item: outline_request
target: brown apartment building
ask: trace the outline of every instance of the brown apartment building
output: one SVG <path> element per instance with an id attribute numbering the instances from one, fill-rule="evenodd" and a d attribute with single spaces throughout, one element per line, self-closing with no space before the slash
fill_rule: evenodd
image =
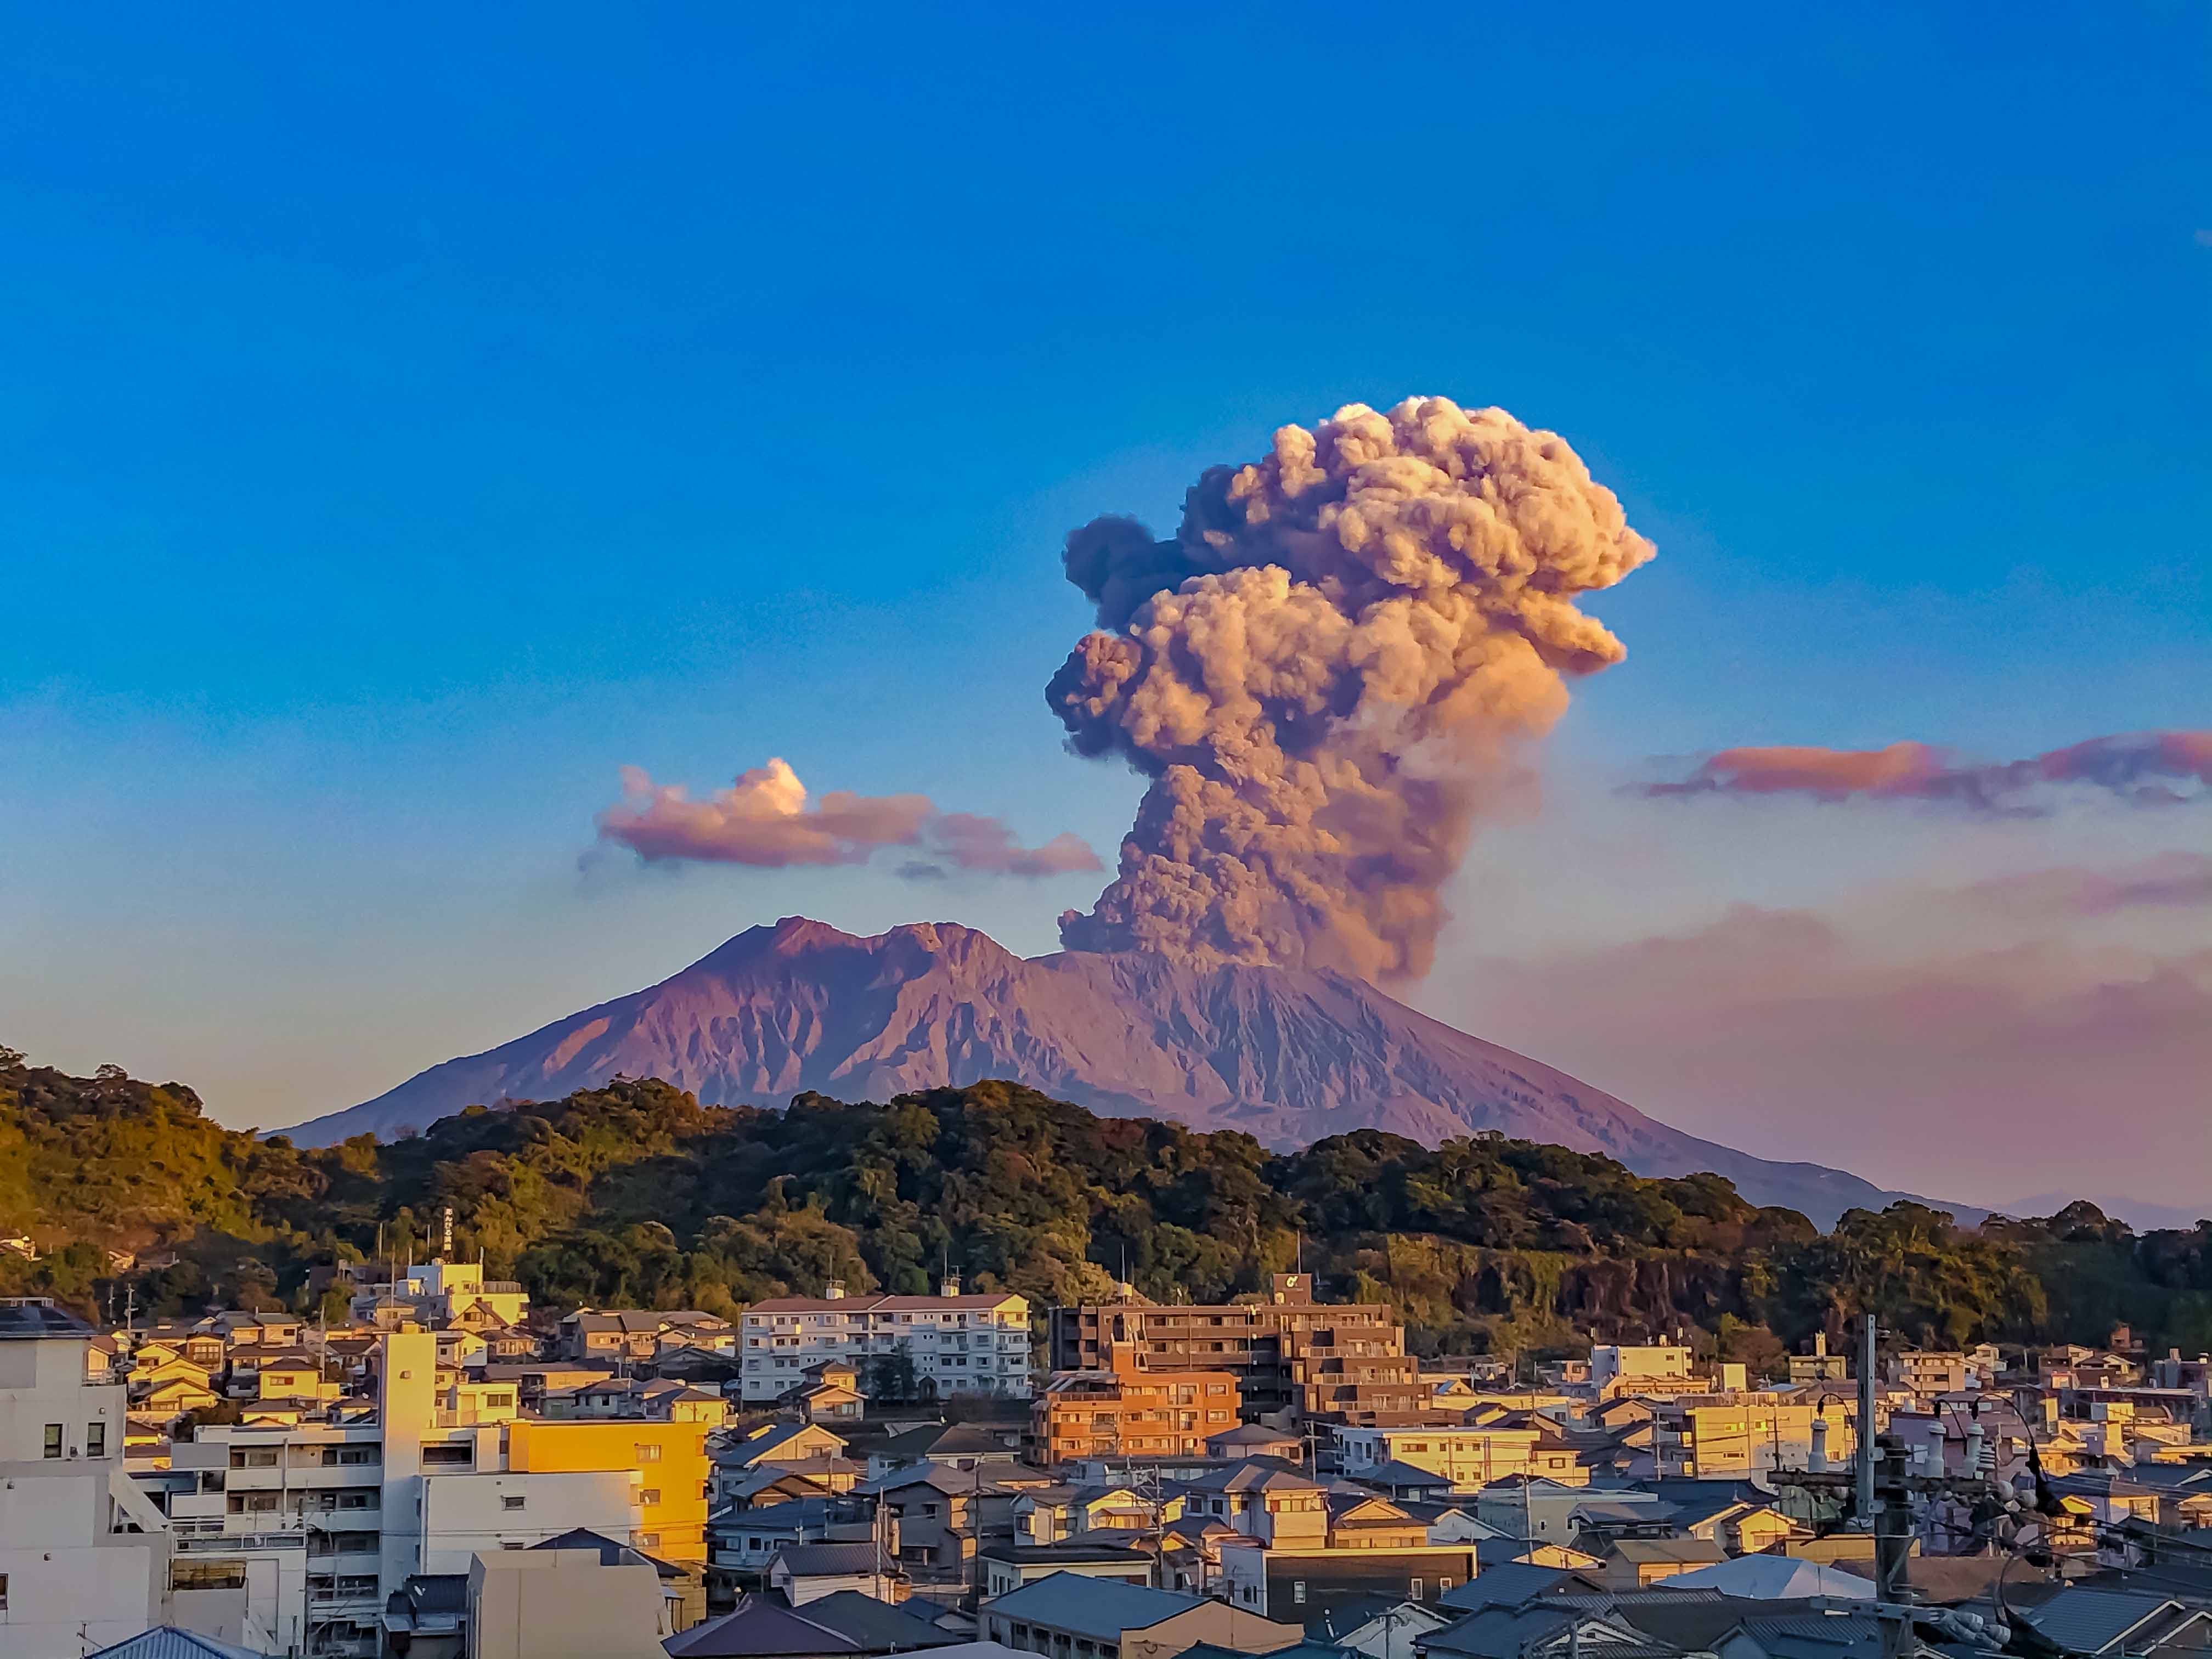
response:
<path id="1" fill-rule="evenodd" d="M 1128 1350 L 1138 1370 L 1167 1372 L 1212 1369 L 1230 1372 L 1238 1382 L 1244 1409 L 1260 1416 L 1286 1412 L 1320 1421 L 1372 1425 L 1419 1421 L 1432 1403 L 1431 1389 L 1420 1380 L 1417 1361 L 1405 1353 L 1403 1329 L 1388 1304 L 1333 1304 L 1316 1303 L 1310 1275 L 1273 1274 L 1267 1296 L 1225 1304 L 1159 1304 L 1143 1300 L 1052 1309 L 1048 1329 L 1049 1364 L 1058 1371 L 1109 1371 L 1116 1349 Z"/>
<path id="2" fill-rule="evenodd" d="M 1241 1419 L 1237 1377 L 1227 1370 L 1173 1371 L 1141 1369 L 1133 1351 L 1125 1346 L 1110 1355 L 1111 1369 L 1057 1373 L 1034 1402 L 1025 1455 L 1045 1466 L 1081 1458 L 1205 1456 L 1206 1438 L 1237 1428 Z"/>

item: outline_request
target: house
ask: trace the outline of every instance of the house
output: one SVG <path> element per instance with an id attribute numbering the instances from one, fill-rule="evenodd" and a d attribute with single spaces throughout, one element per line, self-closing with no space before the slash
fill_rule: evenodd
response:
<path id="1" fill-rule="evenodd" d="M 189 1412 L 208 1409 L 220 1403 L 219 1397 L 210 1388 L 181 1376 L 156 1383 L 131 1402 L 131 1413 L 136 1418 L 172 1420 Z"/>
<path id="2" fill-rule="evenodd" d="M 1597 1576 L 1604 1588 L 1616 1591 L 1638 1590 L 1703 1567 L 1717 1565 L 1728 1559 L 1718 1545 L 1709 1540 L 1683 1538 L 1616 1539 L 1605 1552 Z"/>
<path id="3" fill-rule="evenodd" d="M 1016 1535 L 1015 1503 L 1032 1484 L 1009 1483 L 982 1469 L 959 1470 L 927 1463 L 904 1469 L 854 1488 L 856 1495 L 874 1495 L 896 1524 L 899 1560 L 910 1565 L 964 1571 L 980 1547 L 994 1543 L 1012 1544 Z M 1010 1462 L 1002 1467 L 1006 1472 L 1019 1471 L 1038 1486 L 1047 1484 L 1042 1476 Z"/>
<path id="4" fill-rule="evenodd" d="M 1018 1428 L 998 1429 L 981 1425 L 938 1423 L 929 1424 L 892 1435 L 868 1454 L 870 1480 L 880 1480 L 895 1470 L 927 1462 L 965 1470 L 989 1462 L 1013 1462 L 1023 1434 Z"/>
<path id="5" fill-rule="evenodd" d="M 1711 1498 L 1675 1504 L 1668 1518 L 1674 1529 L 1682 1535 L 1718 1542 L 1730 1554 L 1751 1554 L 1762 1553 L 1787 1539 L 1798 1535 L 1799 1529 L 1793 1521 L 1769 1504 L 1737 1499 Z"/>
<path id="6" fill-rule="evenodd" d="M 1350 1479 L 1362 1479 L 1367 1471 L 1394 1462 L 1404 1462 L 1449 1478 L 1455 1491 L 1474 1491 L 1515 1475 L 1528 1474 L 1541 1431 L 1534 1427 L 1461 1425 L 1414 1428 L 1339 1427 L 1335 1432 L 1343 1473 Z M 1574 1482 L 1578 1471 L 1570 1467 L 1554 1476 L 1564 1483 Z"/>
<path id="7" fill-rule="evenodd" d="M 1358 1542 L 1334 1546 L 1265 1547 L 1249 1539 L 1223 1540 L 1219 1551 L 1220 1584 L 1232 1605 L 1273 1620 L 1304 1624 L 1346 1603 L 1371 1601 L 1431 1602 L 1478 1576 L 1477 1553 L 1472 1547 L 1425 1545 L 1370 1547 Z"/>
<path id="8" fill-rule="evenodd" d="M 1712 1642 L 1714 1659 L 1883 1659 L 1887 1650 L 1883 1624 L 1878 1618 L 1864 1614 L 1840 1614 L 1831 1609 L 1778 1616 L 1745 1618 Z"/>
<path id="9" fill-rule="evenodd" d="M 860 1659 L 929 1649 L 956 1656 L 973 1646 L 908 1608 L 844 1590 L 793 1608 L 772 1594 L 744 1596 L 732 1612 L 685 1631 L 664 1644 L 668 1659 Z"/>
<path id="10" fill-rule="evenodd" d="M 1415 1659 L 1419 1639 L 1455 1621 L 1459 1615 L 1435 1604 L 1378 1599 L 1370 1602 L 1346 1601 L 1307 1621 L 1309 1638 L 1328 1641 L 1350 1655 L 1364 1656 L 1364 1659 Z"/>
<path id="11" fill-rule="evenodd" d="M 1298 1465 L 1308 1461 L 1308 1448 L 1304 1439 L 1297 1435 L 1259 1425 L 1243 1425 L 1206 1436 L 1204 1445 L 1207 1457 L 1228 1462 L 1253 1457 L 1272 1457 Z"/>
<path id="12" fill-rule="evenodd" d="M 1437 1500 L 1455 1490 L 1452 1477 L 1415 1465 L 1395 1460 L 1362 1471 L 1357 1477 L 1359 1484 L 1374 1487 L 1397 1499 Z"/>
<path id="13" fill-rule="evenodd" d="M 1644 1659 L 1669 1651 L 1630 1622 L 1624 1612 L 1603 1606 L 1593 1607 L 1533 1600 L 1516 1604 L 1486 1606 L 1414 1641 L 1415 1651 L 1423 1659 L 1530 1659 L 1535 1655 L 1562 1656 L 1578 1654 L 1596 1659 L 1609 1652 Z"/>
<path id="14" fill-rule="evenodd" d="M 709 1563 L 717 1569 L 749 1573 L 763 1573 L 775 1553 L 789 1546 L 813 1542 L 873 1543 L 882 1525 L 884 1548 L 894 1551 L 898 1541 L 894 1516 L 873 1517 L 865 1504 L 847 1498 L 797 1499 L 741 1510 L 717 1510 L 707 1526 Z"/>
<path id="15" fill-rule="evenodd" d="M 1672 1505 L 1653 1492 L 1629 1488 L 1607 1488 L 1601 1498 L 1588 1486 L 1527 1475 L 1518 1475 L 1484 1486 L 1475 1498 L 1475 1513 L 1480 1521 L 1499 1535 L 1538 1543 L 1573 1545 L 1579 1531 L 1574 1516 L 1598 1501 L 1612 1506 L 1635 1505 L 1648 1510 L 1655 1518 L 1664 1518 Z"/>
<path id="16" fill-rule="evenodd" d="M 2065 1653 L 2101 1659 L 2106 1656 L 2176 1655 L 2212 1648 L 2212 1610 L 2148 1592 L 2094 1589 L 2075 1586 L 2067 1588 L 2039 1606 L 2014 1614 L 2038 1635 Z"/>
<path id="17" fill-rule="evenodd" d="M 842 1591 L 855 1592 L 884 1601 L 896 1601 L 903 1590 L 906 1577 L 878 1540 L 784 1545 L 770 1558 L 766 1573 L 769 1589 L 781 1592 L 792 1606 L 799 1607 Z"/>
<path id="18" fill-rule="evenodd" d="M 1012 1510 L 1018 1534 L 1026 1543 L 1046 1544 L 1103 1533 L 1152 1531 L 1182 1518 L 1188 1501 L 1184 1493 L 1140 1494 L 1133 1486 L 1115 1483 L 1079 1486 L 1054 1483 L 1024 1488 L 1015 1500 Z"/>
<path id="19" fill-rule="evenodd" d="M 1254 1458 L 1210 1474 L 1188 1485 L 1185 1515 L 1219 1518 L 1238 1533 L 1273 1546 L 1297 1543 L 1325 1547 L 1328 1524 L 1325 1484 L 1292 1467 L 1273 1459 Z"/>
<path id="20" fill-rule="evenodd" d="M 784 1409 L 795 1412 L 810 1422 L 858 1423 L 865 1413 L 866 1400 L 858 1385 L 858 1369 L 849 1362 L 837 1358 L 808 1367 L 798 1382 L 779 1397 L 777 1404 Z"/>
<path id="21" fill-rule="evenodd" d="M 574 1360 L 653 1361 L 665 1346 L 707 1349 L 710 1352 L 735 1353 L 736 1334 L 728 1321 L 697 1310 L 600 1310 L 584 1309 L 568 1314 L 560 1322 L 560 1345 L 565 1356 Z"/>
<path id="22" fill-rule="evenodd" d="M 865 1466 L 844 1458 L 817 1457 L 787 1464 L 768 1461 L 751 1467 L 726 1464 L 718 1460 L 711 1478 L 711 1498 L 717 1506 L 732 1505 L 740 1509 L 796 1498 L 828 1497 L 849 1492 L 865 1475 Z"/>
<path id="23" fill-rule="evenodd" d="M 984 1638 L 1018 1650 L 1063 1659 L 1110 1654 L 1116 1659 L 1170 1659 L 1203 1641 L 1245 1654 L 1272 1653 L 1300 1644 L 1305 1633 L 1299 1625 L 1274 1622 L 1208 1598 L 1060 1571 L 982 1603 L 978 1618 Z"/>
<path id="24" fill-rule="evenodd" d="M 742 1467 L 753 1467 L 765 1462 L 793 1463 L 820 1456 L 838 1456 L 846 1451 L 848 1443 L 842 1437 L 820 1425 L 787 1419 L 755 1430 L 717 1457 L 726 1455 Z"/>
<path id="25" fill-rule="evenodd" d="M 1053 1544 L 996 1545 L 981 1552 L 982 1595 L 988 1599 L 1006 1595 L 1024 1585 L 1062 1571 L 1143 1585 L 1152 1584 L 1156 1561 L 1149 1552 L 1108 1543 L 1074 1542 Z"/>

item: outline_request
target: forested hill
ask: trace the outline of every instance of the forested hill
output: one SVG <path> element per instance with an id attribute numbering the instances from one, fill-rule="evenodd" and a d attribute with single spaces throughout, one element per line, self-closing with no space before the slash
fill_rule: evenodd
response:
<path id="1" fill-rule="evenodd" d="M 1108 1117 L 995 1081 L 855 1105 L 801 1094 L 786 1111 L 706 1108 L 667 1084 L 627 1080 L 507 1111 L 472 1109 L 393 1146 L 362 1139 L 313 1152 L 221 1128 L 183 1085 L 63 1075 L 0 1048 L 0 1235 L 27 1234 L 44 1253 L 36 1262 L 0 1254 L 0 1293 L 47 1292 L 89 1309 L 133 1291 L 141 1310 L 195 1311 L 216 1299 L 309 1307 L 312 1268 L 386 1252 L 421 1256 L 443 1207 L 454 1209 L 458 1248 L 522 1280 L 542 1304 L 735 1308 L 784 1291 L 925 1289 L 946 1261 L 977 1288 L 1008 1286 L 1043 1303 L 1102 1295 L 1121 1269 L 1148 1295 L 1211 1300 L 1251 1290 L 1303 1255 L 1329 1297 L 1395 1301 L 1424 1351 L 1559 1347 L 1694 1325 L 1733 1356 L 1759 1360 L 1871 1304 L 1901 1332 L 1921 1340 L 2101 1340 L 2120 1317 L 2158 1343 L 2212 1346 L 2212 1228 L 2136 1236 L 2083 1205 L 2043 1221 L 1996 1221 L 1971 1232 L 1915 1204 L 1850 1212 L 1826 1235 L 1792 1212 L 1750 1206 L 1723 1178 L 1642 1179 L 1605 1157 L 1494 1136 L 1452 1140 L 1437 1149 L 1369 1129 L 1277 1156 L 1242 1133 Z M 118 1270 L 110 1249 L 155 1259 Z"/>

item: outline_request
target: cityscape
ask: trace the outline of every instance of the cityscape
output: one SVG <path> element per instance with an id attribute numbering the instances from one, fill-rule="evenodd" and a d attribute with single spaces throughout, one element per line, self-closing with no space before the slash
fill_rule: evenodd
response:
<path id="1" fill-rule="evenodd" d="M 0 1659 L 2212 1659 L 2212 13 L 2206 5 L 1445 8 L 1193 4 L 220 9 L 125 5 L 12 10 L 0 59 Z"/>

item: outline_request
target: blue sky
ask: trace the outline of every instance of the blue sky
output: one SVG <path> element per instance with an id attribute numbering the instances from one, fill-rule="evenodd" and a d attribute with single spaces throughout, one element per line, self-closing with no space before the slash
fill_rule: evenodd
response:
<path id="1" fill-rule="evenodd" d="M 650 870 L 580 857 L 625 763 L 704 790 L 777 753 L 817 787 L 922 791 L 1041 837 L 1073 829 L 1110 859 L 1138 782 L 1064 756 L 1040 687 L 1088 618 L 1055 560 L 1068 526 L 1116 509 L 1164 527 L 1200 466 L 1256 454 L 1276 424 L 1423 392 L 1504 407 L 1569 437 L 1661 556 L 1592 606 L 1629 644 L 1630 660 L 1584 687 L 1547 753 L 1559 823 L 1478 847 L 1466 917 L 1534 836 L 1610 848 L 1604 879 L 1526 878 L 1549 898 L 1517 932 L 1462 931 L 1465 957 L 1691 926 L 1721 905 L 1827 902 L 1832 886 L 2204 845 L 2204 823 L 2075 825 L 2014 842 L 1822 812 L 1668 817 L 1611 789 L 1649 758 L 1767 741 L 1869 746 L 1913 737 L 2006 759 L 2103 732 L 2212 725 L 2212 403 L 2205 397 L 2212 248 L 2203 8 L 2128 7 L 1350 13 L 1331 7 L 871 9 L 768 17 L 669 7 L 641 21 L 560 7 L 332 18 L 19 17 L 0 109 L 7 349 L 0 355 L 0 1037 L 42 1058 L 185 1077 L 233 1121 L 296 1119 L 666 972 L 752 921 L 801 910 L 856 929 L 949 914 L 1037 951 L 1097 878 L 912 887 L 884 871 Z M 1444 974 L 1419 1000 L 1481 1030 L 1486 1006 Z M 1598 1081 L 1640 1103 L 1662 1086 L 1622 1054 Z M 1645 856 L 1680 860 L 1674 888 L 1638 877 Z"/>

